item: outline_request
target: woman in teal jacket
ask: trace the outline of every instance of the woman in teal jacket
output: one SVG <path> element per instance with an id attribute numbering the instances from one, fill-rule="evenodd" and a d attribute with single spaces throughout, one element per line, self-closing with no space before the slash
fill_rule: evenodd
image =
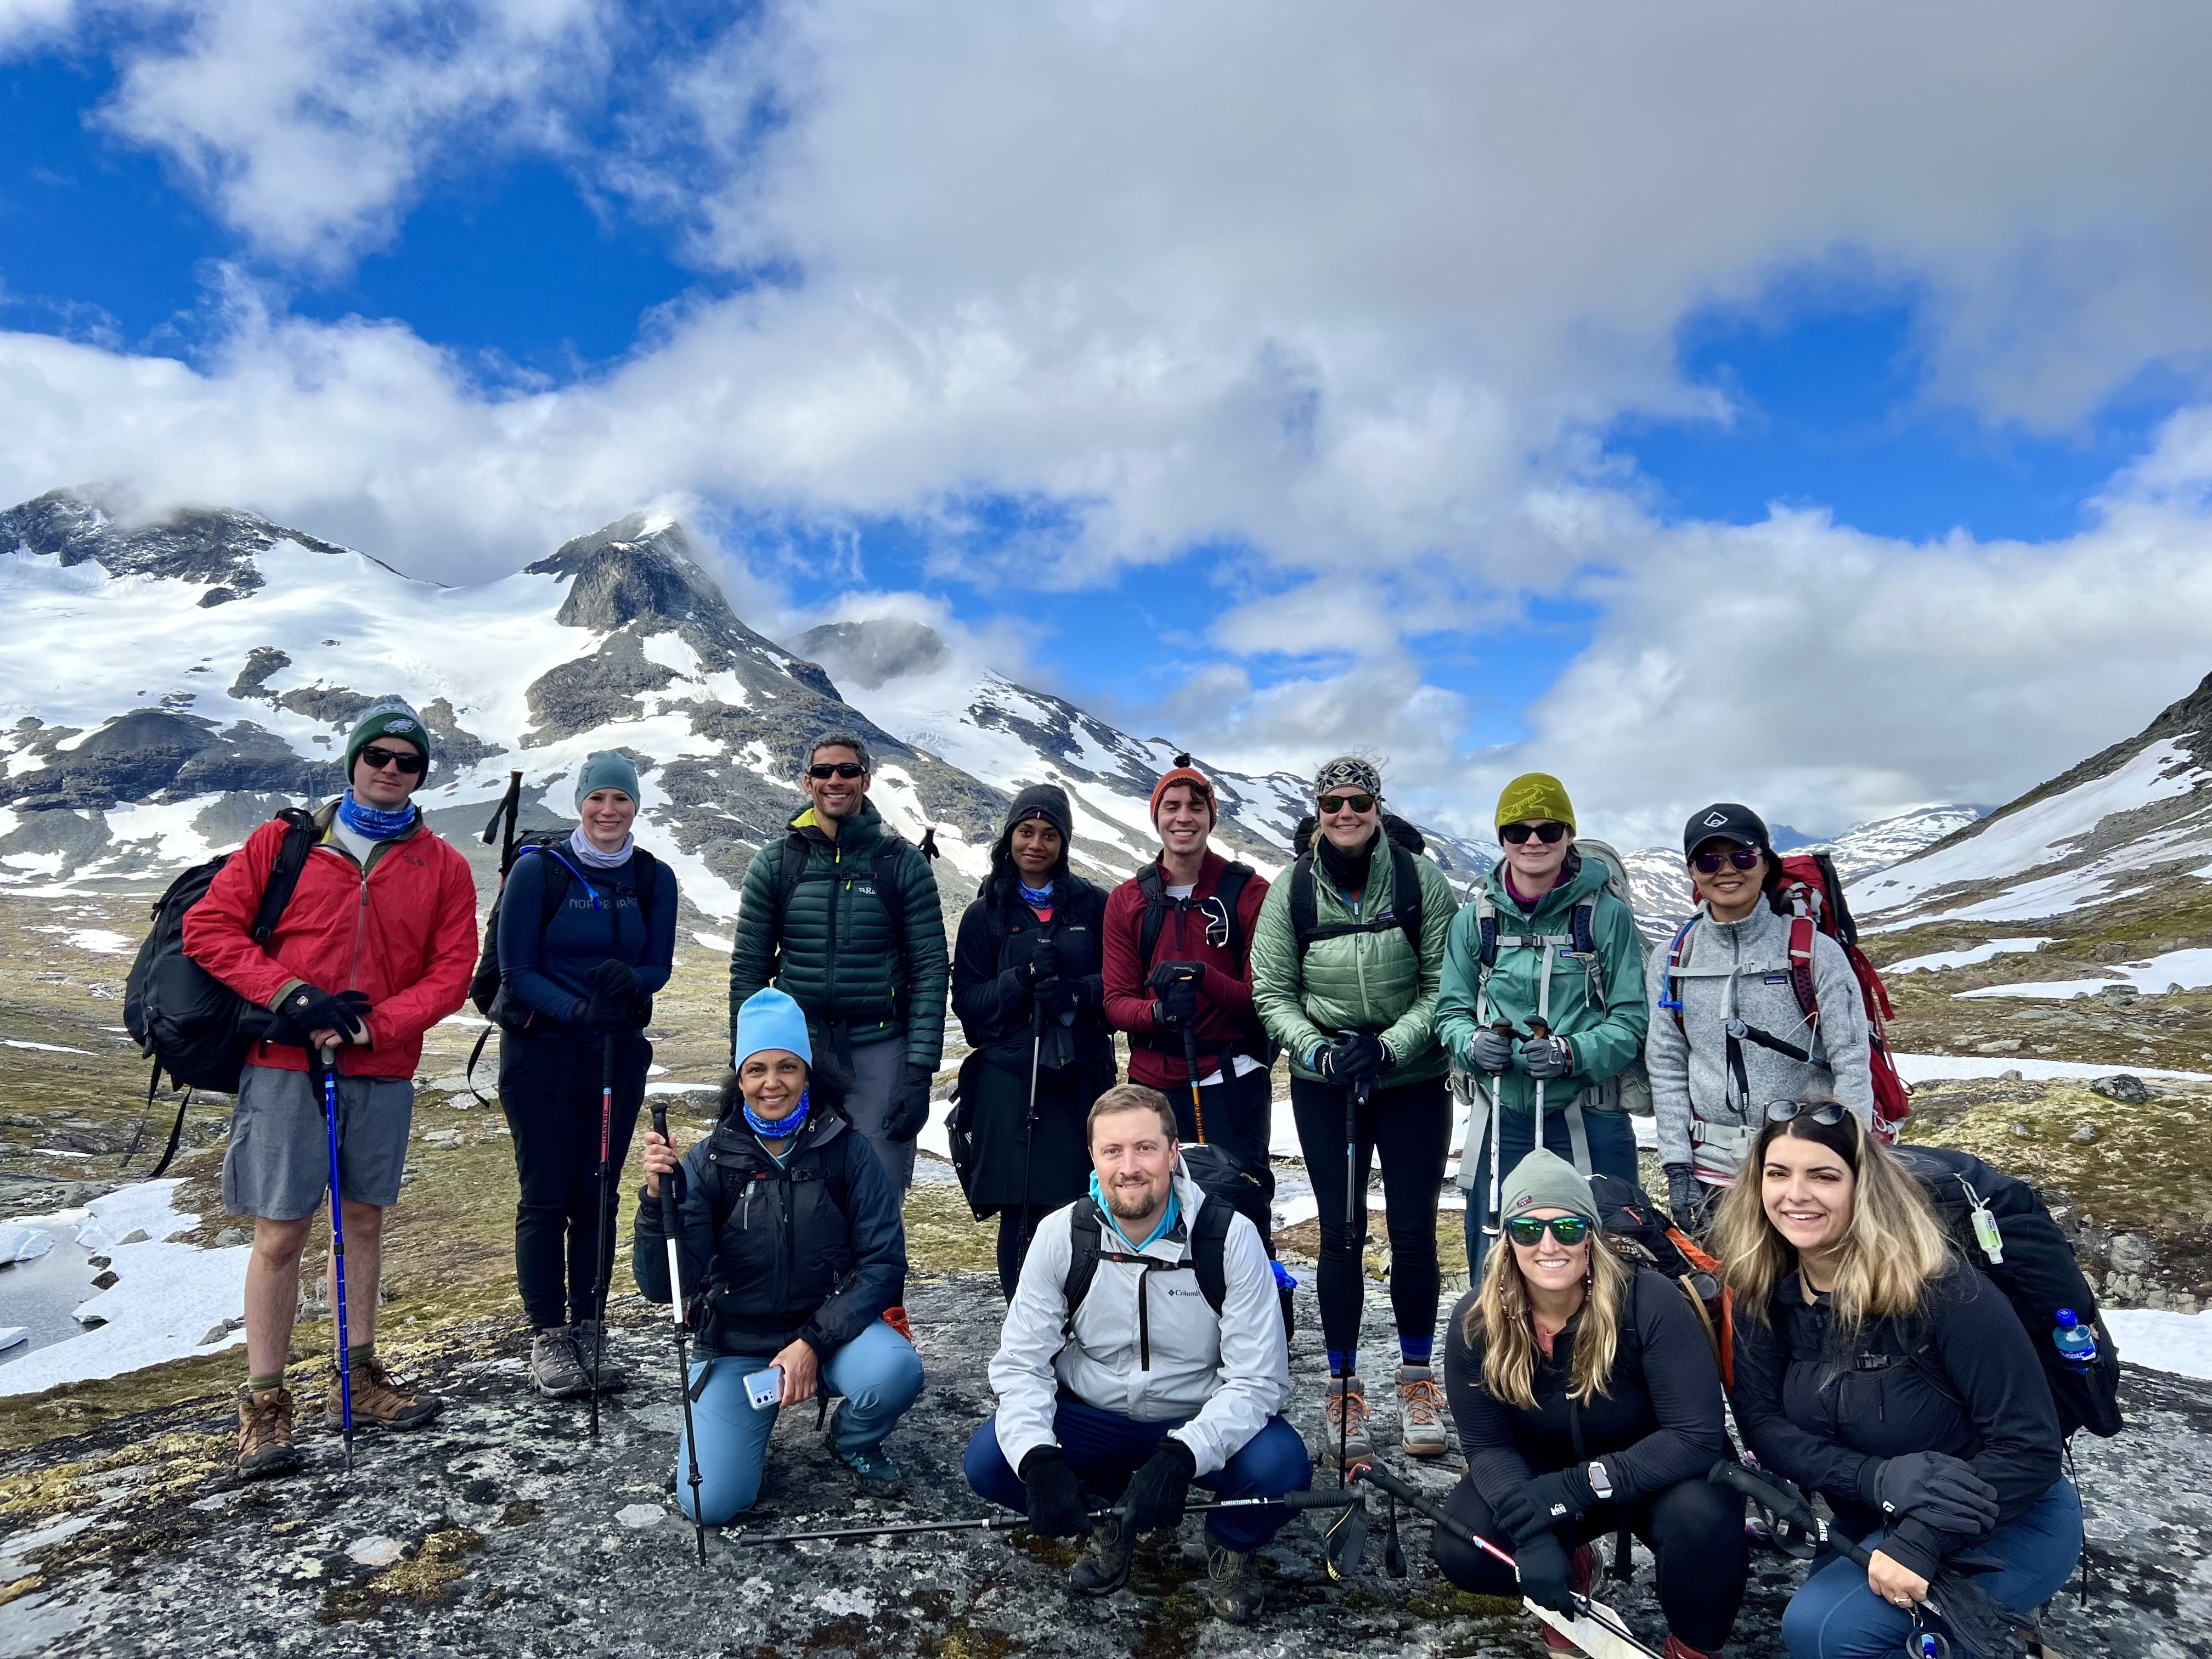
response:
<path id="1" fill-rule="evenodd" d="M 1467 1193 L 1466 1234 L 1470 1273 L 1479 1281 L 1493 1208 L 1494 1169 L 1512 1170 L 1534 1146 L 1540 1113 L 1543 1144 L 1583 1171 L 1637 1179 L 1637 1152 L 1632 1129 L 1620 1105 L 1618 1079 L 1639 1056 L 1648 1026 L 1641 945 L 1632 913 L 1607 889 L 1605 867 L 1575 851 L 1573 807 L 1563 784 L 1546 774 L 1528 774 L 1512 781 L 1500 795 L 1496 817 L 1504 855 L 1487 878 L 1485 894 L 1455 915 L 1445 951 L 1435 1029 L 1444 1054 L 1474 1081 L 1474 1095 L 1459 1181 Z"/>
<path id="2" fill-rule="evenodd" d="M 1329 1446 L 1348 1465 L 1372 1457 L 1364 1431 L 1368 1413 L 1355 1362 L 1364 1290 L 1361 1261 L 1367 1221 L 1364 1201 L 1346 1215 L 1346 1122 L 1353 1117 L 1354 1182 L 1364 1195 L 1371 1158 L 1381 1161 L 1392 1256 L 1391 1295 L 1401 1356 L 1398 1388 L 1402 1448 L 1411 1455 L 1440 1456 L 1448 1449 L 1442 1394 L 1430 1371 L 1439 1285 L 1434 1219 L 1448 1152 L 1451 1115 L 1444 1061 L 1431 1026 L 1443 947 L 1457 900 L 1438 866 L 1393 841 L 1383 823 L 1379 773 L 1370 762 L 1347 756 L 1324 763 L 1316 777 L 1317 832 L 1291 874 L 1270 886 L 1255 931 L 1251 956 L 1254 1003 L 1271 1037 L 1289 1052 L 1296 1126 L 1319 1208 L 1321 1249 L 1317 1288 L 1330 1371 L 1323 1416 Z"/>

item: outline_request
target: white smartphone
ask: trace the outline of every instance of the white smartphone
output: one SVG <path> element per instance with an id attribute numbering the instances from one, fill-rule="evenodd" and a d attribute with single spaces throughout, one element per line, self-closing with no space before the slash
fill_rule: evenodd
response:
<path id="1" fill-rule="evenodd" d="M 781 1366 L 771 1365 L 759 1371 L 747 1375 L 743 1380 L 750 1402 L 756 1410 L 773 1408 L 780 1403 L 783 1376 Z"/>

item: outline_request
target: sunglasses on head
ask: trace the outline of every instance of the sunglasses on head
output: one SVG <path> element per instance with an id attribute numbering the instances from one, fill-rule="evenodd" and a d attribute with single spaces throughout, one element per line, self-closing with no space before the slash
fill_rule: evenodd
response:
<path id="1" fill-rule="evenodd" d="M 1847 1115 L 1848 1109 L 1840 1103 L 1832 1102 L 1816 1105 L 1795 1100 L 1782 1100 L 1771 1103 L 1765 1109 L 1766 1121 L 1771 1123 L 1784 1123 L 1804 1115 L 1817 1124 L 1832 1127 L 1840 1123 Z"/>
<path id="2" fill-rule="evenodd" d="M 840 763 L 817 763 L 807 767 L 806 776 L 817 781 L 826 780 L 833 776 L 847 780 L 857 778 L 864 775 L 866 768 L 856 762 Z"/>
<path id="3" fill-rule="evenodd" d="M 1324 795 L 1318 799 L 1319 809 L 1324 814 L 1333 814 L 1348 809 L 1356 812 L 1364 813 L 1374 809 L 1377 797 L 1365 793 Z"/>
<path id="4" fill-rule="evenodd" d="M 1532 835 L 1546 845 L 1557 844 L 1567 835 L 1569 825 L 1553 820 L 1533 824 L 1519 823 L 1509 823 L 1499 828 L 1501 842 L 1513 845 L 1524 844 Z"/>
<path id="5" fill-rule="evenodd" d="M 374 770 L 380 770 L 394 765 L 403 775 L 415 775 L 422 772 L 427 763 L 424 757 L 411 750 L 400 751 L 373 744 L 361 750 L 358 759 Z"/>
<path id="6" fill-rule="evenodd" d="M 1692 861 L 1697 872 L 1707 875 L 1717 873 L 1726 863 L 1739 871 L 1748 872 L 1758 865 L 1762 855 L 1758 849 L 1738 845 L 1724 852 L 1700 852 Z"/>
<path id="7" fill-rule="evenodd" d="M 1513 1242 L 1524 1247 L 1534 1247 L 1540 1243 L 1547 1227 L 1557 1243 L 1565 1248 L 1581 1244 L 1589 1237 L 1592 1224 L 1583 1217 L 1570 1215 L 1547 1218 L 1516 1218 L 1504 1222 L 1505 1230 Z"/>

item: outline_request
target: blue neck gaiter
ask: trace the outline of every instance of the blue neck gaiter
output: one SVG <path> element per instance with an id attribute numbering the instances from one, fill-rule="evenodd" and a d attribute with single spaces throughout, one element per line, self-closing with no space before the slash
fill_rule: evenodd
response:
<path id="1" fill-rule="evenodd" d="M 811 1106 L 811 1091 L 804 1091 L 795 1109 L 781 1119 L 765 1120 L 757 1115 L 747 1103 L 741 1103 L 741 1109 L 747 1123 L 756 1134 L 764 1139 L 781 1139 L 797 1134 L 805 1123 Z"/>
<path id="2" fill-rule="evenodd" d="M 1179 1200 L 1171 1183 L 1168 1204 L 1158 1223 L 1140 1243 L 1131 1241 L 1133 1249 L 1140 1252 L 1152 1243 L 1172 1231 L 1179 1218 Z M 1129 1241 L 1104 1197 L 1096 1170 L 1090 1177 L 1089 1193 L 1100 1212 L 1125 1241 Z"/>
<path id="3" fill-rule="evenodd" d="M 1041 888 L 1031 888 L 1017 876 L 1018 890 L 1024 902 L 1033 909 L 1043 909 L 1052 906 L 1054 883 L 1049 880 Z"/>
<path id="4" fill-rule="evenodd" d="M 357 802 L 349 787 L 340 799 L 336 816 L 353 832 L 372 841 L 392 840 L 406 833 L 416 821 L 417 810 L 411 801 L 398 811 L 381 811 Z"/>

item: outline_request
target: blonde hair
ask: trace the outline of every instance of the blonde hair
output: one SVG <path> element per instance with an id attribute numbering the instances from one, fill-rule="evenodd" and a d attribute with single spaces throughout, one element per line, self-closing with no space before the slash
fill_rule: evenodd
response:
<path id="1" fill-rule="evenodd" d="M 1510 1241 L 1501 1234 L 1490 1249 L 1477 1298 L 1465 1317 L 1462 1334 L 1471 1347 L 1479 1335 L 1483 1344 L 1482 1381 L 1488 1391 L 1503 1403 L 1532 1410 L 1537 1407 L 1533 1389 L 1536 1348 L 1528 1287 Z M 1590 1275 L 1580 1321 L 1573 1339 L 1569 1396 L 1583 1404 L 1607 1393 L 1618 1349 L 1620 1316 L 1632 1280 L 1630 1270 L 1605 1243 L 1595 1225 L 1587 1237 Z"/>
<path id="2" fill-rule="evenodd" d="M 1814 1141 L 1844 1158 L 1855 1176 L 1850 1219 L 1838 1250 L 1831 1307 L 1839 1330 L 1854 1333 L 1866 1320 L 1910 1316 L 1921 1309 L 1927 1285 L 1948 1271 L 1953 1261 L 1947 1235 L 1920 1184 L 1886 1146 L 1869 1134 L 1856 1115 L 1847 1111 L 1835 1126 L 1815 1123 L 1809 1113 L 1762 1126 L 1741 1163 L 1737 1181 L 1718 1207 L 1714 1237 L 1738 1314 L 1764 1325 L 1776 1287 L 1799 1267 L 1798 1252 L 1775 1230 L 1763 1204 L 1764 1164 L 1773 1141 L 1786 1137 Z M 1825 1088 L 1808 1087 L 1800 1097 L 1808 1107 L 1831 1103 L 1835 1097 Z"/>

